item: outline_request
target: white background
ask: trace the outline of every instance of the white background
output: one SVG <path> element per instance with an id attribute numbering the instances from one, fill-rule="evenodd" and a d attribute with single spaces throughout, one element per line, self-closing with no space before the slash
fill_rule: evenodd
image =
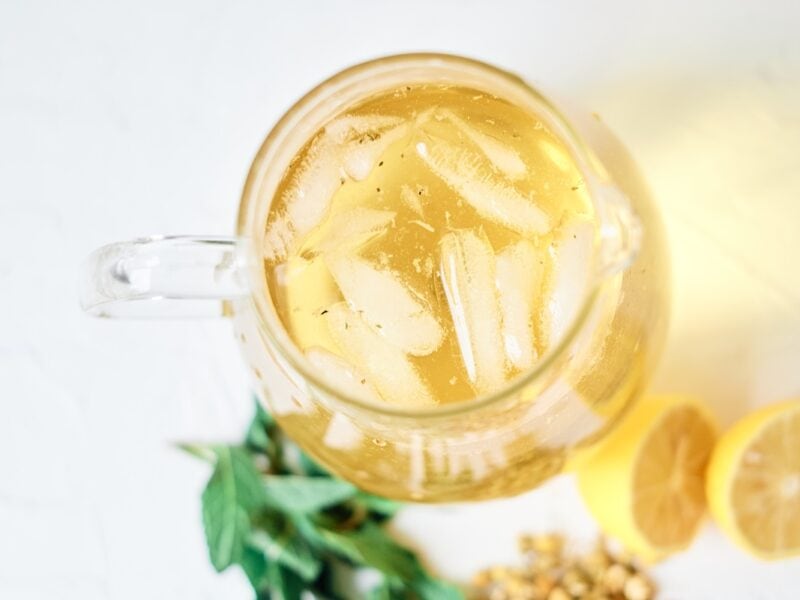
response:
<path id="1" fill-rule="evenodd" d="M 251 596 L 240 573 L 214 574 L 208 564 L 199 519 L 199 495 L 207 468 L 171 448 L 173 440 L 237 438 L 251 410 L 247 381 L 227 322 L 99 322 L 79 315 L 75 293 L 79 262 L 95 245 L 150 233 L 230 233 L 248 164 L 270 126 L 293 101 L 319 80 L 354 62 L 399 51 L 436 50 L 465 54 L 506 67 L 601 114 L 632 150 L 659 197 L 671 239 L 675 270 L 675 314 L 668 348 L 655 388 L 702 394 L 727 424 L 751 407 L 800 393 L 800 191 L 800 5 L 795 1 L 545 2 L 541 1 L 263 2 L 44 2 L 3 0 L 0 11 L 0 598 L 13 600 L 244 599 Z M 567 477 L 517 499 L 475 506 L 407 509 L 396 525 L 445 575 L 463 577 L 489 562 L 513 557 L 516 532 L 561 527 L 586 540 L 596 532 Z M 738 552 L 709 524 L 691 550 L 654 570 L 667 599 L 789 599 L 800 595 L 800 561 L 763 565 Z"/>

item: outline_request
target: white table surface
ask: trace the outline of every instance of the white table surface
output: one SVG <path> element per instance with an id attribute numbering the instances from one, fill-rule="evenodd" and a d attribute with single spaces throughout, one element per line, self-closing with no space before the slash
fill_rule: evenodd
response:
<path id="1" fill-rule="evenodd" d="M 192 2 L 73 2 L 4 0 L 0 8 L 0 594 L 8 600 L 246 599 L 251 597 L 241 573 L 214 574 L 207 561 L 199 515 L 199 494 L 208 474 L 205 466 L 171 448 L 175 439 L 237 439 L 251 411 L 248 383 L 227 322 L 99 322 L 81 316 L 76 305 L 77 268 L 83 256 L 100 243 L 151 233 L 229 233 L 248 164 L 268 129 L 293 100 L 322 78 L 352 63 L 387 53 L 425 49 L 467 54 L 511 69 L 600 113 L 637 156 L 661 202 L 674 252 L 675 318 L 656 389 L 702 393 L 727 423 L 753 406 L 800 393 L 800 193 L 800 2 L 733 1 L 589 2 L 500 1 Z M 432 563 L 448 576 L 463 577 L 492 561 L 513 559 L 516 532 L 562 528 L 586 540 L 596 532 L 569 479 L 565 476 L 523 497 L 473 506 L 408 508 L 396 521 L 398 532 L 429 552 Z M 800 560 L 763 565 L 736 550 L 709 524 L 691 550 L 655 569 L 666 599 L 788 599 L 800 596 Z"/>

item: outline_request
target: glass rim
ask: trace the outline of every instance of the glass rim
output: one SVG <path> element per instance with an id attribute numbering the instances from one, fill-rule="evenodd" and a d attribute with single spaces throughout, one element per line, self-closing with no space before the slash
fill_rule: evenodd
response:
<path id="1" fill-rule="evenodd" d="M 404 408 L 387 403 L 378 404 L 347 395 L 325 381 L 292 341 L 270 301 L 260 252 L 260 239 L 256 238 L 250 246 L 257 255 L 250 268 L 251 284 L 250 300 L 255 311 L 260 329 L 288 363 L 310 384 L 335 400 L 359 409 L 389 417 L 421 420 L 442 418 L 470 412 L 503 402 L 546 375 L 553 363 L 564 354 L 579 334 L 596 304 L 604 282 L 593 278 L 576 314 L 560 341 L 546 352 L 534 366 L 510 380 L 498 390 L 462 401 L 435 405 L 429 408 Z M 441 68 L 460 68 L 485 74 L 505 81 L 547 110 L 547 116 L 557 124 L 569 150 L 573 152 L 580 171 L 585 177 L 590 197 L 594 201 L 597 193 L 592 187 L 590 174 L 592 161 L 584 141 L 557 107 L 540 92 L 517 75 L 478 60 L 444 53 L 405 53 L 386 56 L 370 60 L 345 68 L 316 85 L 293 104 L 275 124 L 265 138 L 251 163 L 241 196 L 236 233 L 248 238 L 248 223 L 261 179 L 273 167 L 265 160 L 283 136 L 291 132 L 306 111 L 327 94 L 362 80 L 371 72 L 381 72 L 388 68 L 414 67 Z M 436 73 L 432 72 L 431 81 L 435 80 Z M 374 93 L 383 89 L 376 86 Z"/>

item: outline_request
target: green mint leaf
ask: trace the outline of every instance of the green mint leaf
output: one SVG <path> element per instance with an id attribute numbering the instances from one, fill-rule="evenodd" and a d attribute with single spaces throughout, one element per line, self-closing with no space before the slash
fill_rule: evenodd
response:
<path id="1" fill-rule="evenodd" d="M 398 585 L 397 583 L 393 583 L 388 579 L 384 579 L 381 583 L 370 590 L 366 595 L 367 600 L 408 600 L 408 593 L 403 589 L 402 585 Z"/>
<path id="2" fill-rule="evenodd" d="M 358 492 L 354 499 L 369 511 L 386 518 L 394 516 L 403 505 L 395 501 L 385 498 L 364 492 Z"/>
<path id="3" fill-rule="evenodd" d="M 312 513 L 352 498 L 357 493 L 357 489 L 351 484 L 340 480 L 329 478 L 312 478 L 294 475 L 269 475 L 263 476 L 265 496 L 269 505 L 276 509 L 290 513 Z"/>
<path id="4" fill-rule="evenodd" d="M 281 455 L 281 474 L 307 476 L 302 464 L 303 454 L 297 445 L 280 432 L 275 438 L 280 443 Z"/>
<path id="5" fill-rule="evenodd" d="M 258 403 L 243 446 L 234 447 L 187 444 L 179 446 L 185 451 L 214 464 L 214 471 L 202 495 L 203 520 L 211 562 L 218 572 L 235 563 L 240 565 L 260 600 L 341 600 L 350 596 L 341 585 L 340 569 L 372 568 L 383 574 L 383 582 L 366 596 L 372 600 L 463 600 L 463 593 L 459 589 L 428 574 L 413 553 L 396 542 L 378 524 L 392 517 L 401 506 L 396 502 L 358 490 L 350 484 L 334 478 L 299 449 L 280 429 Z M 269 474 L 260 473 L 255 460 L 269 460 Z"/>
<path id="6" fill-rule="evenodd" d="M 267 563 L 266 581 L 268 589 L 258 594 L 258 600 L 301 600 L 303 593 L 306 588 L 305 584 L 295 573 L 278 563 Z"/>
<path id="7" fill-rule="evenodd" d="M 441 580 L 436 579 L 422 571 L 418 578 L 408 583 L 394 577 L 384 578 L 383 582 L 371 590 L 367 596 L 368 600 L 464 600 L 465 596 L 459 588 Z"/>
<path id="8" fill-rule="evenodd" d="M 266 587 L 267 562 L 262 552 L 254 548 L 245 547 L 239 563 L 254 590 L 259 590 Z"/>
<path id="9" fill-rule="evenodd" d="M 291 521 L 298 533 L 317 550 L 322 550 L 326 549 L 325 542 L 321 539 L 320 528 L 312 519 L 312 515 L 308 515 L 297 513 L 290 514 Z"/>
<path id="10" fill-rule="evenodd" d="M 216 453 L 212 446 L 201 444 L 179 443 L 177 447 L 187 453 L 195 457 L 210 463 L 214 463 L 216 460 Z"/>
<path id="11" fill-rule="evenodd" d="M 218 572 L 241 559 L 244 548 L 244 542 L 250 530 L 250 511 L 264 505 L 266 499 L 259 474 L 246 452 L 239 447 L 219 446 L 213 449 L 217 457 L 217 461 L 211 477 L 202 495 L 202 516 L 210 558 L 213 565 Z"/>
<path id="12" fill-rule="evenodd" d="M 321 573 L 313 583 L 313 587 L 309 587 L 307 591 L 311 592 L 314 600 L 350 600 L 351 597 L 344 593 L 339 589 L 341 586 L 341 565 L 334 560 L 325 559 Z"/>
<path id="13" fill-rule="evenodd" d="M 421 573 L 422 569 L 413 553 L 396 542 L 379 526 L 371 522 L 366 522 L 357 530 L 339 532 L 326 528 L 316 528 L 309 541 L 336 555 L 347 559 L 356 564 L 371 567 L 390 577 L 396 577 L 405 581 L 411 581 Z M 307 536 L 310 532 L 307 528 L 305 532 Z"/>
<path id="14" fill-rule="evenodd" d="M 315 523 L 304 515 L 295 515 L 294 522 L 300 534 L 319 552 L 328 553 L 355 564 L 363 564 L 360 553 L 355 545 L 345 536 L 324 526 Z"/>
<path id="15" fill-rule="evenodd" d="M 440 579 L 437 579 L 425 573 L 414 580 L 408 585 L 415 593 L 419 600 L 464 600 L 464 593 L 457 587 Z"/>
<path id="16" fill-rule="evenodd" d="M 300 450 L 299 457 L 299 465 L 301 473 L 310 477 L 331 477 L 330 473 L 329 473 L 304 453 Z"/>
<path id="17" fill-rule="evenodd" d="M 275 423 L 273 419 L 263 408 L 259 401 L 255 398 L 255 412 L 252 420 L 248 428 L 245 438 L 245 444 L 248 448 L 271 455 L 276 450 L 276 444 L 270 437 L 270 430 L 275 427 Z"/>
<path id="18" fill-rule="evenodd" d="M 310 582 L 316 579 L 322 568 L 322 563 L 305 540 L 294 532 L 290 524 L 286 523 L 282 529 L 275 527 L 276 531 L 268 532 L 266 528 L 253 531 L 247 541 L 248 548 L 259 551 L 267 562 L 276 562 L 293 571 L 305 581 Z"/>

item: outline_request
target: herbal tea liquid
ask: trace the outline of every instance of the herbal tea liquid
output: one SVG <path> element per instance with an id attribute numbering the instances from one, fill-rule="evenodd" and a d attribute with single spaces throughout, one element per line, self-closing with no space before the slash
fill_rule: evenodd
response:
<path id="1" fill-rule="evenodd" d="M 488 94 L 461 87 L 425 85 L 392 90 L 370 98 L 332 120 L 299 151 L 283 178 L 266 224 L 266 276 L 274 305 L 291 338 L 332 386 L 361 399 L 412 407 L 458 402 L 499 390 L 507 381 L 534 366 L 542 355 L 561 338 L 583 299 L 589 279 L 595 239 L 594 213 L 581 174 L 564 146 L 535 115 Z"/>

